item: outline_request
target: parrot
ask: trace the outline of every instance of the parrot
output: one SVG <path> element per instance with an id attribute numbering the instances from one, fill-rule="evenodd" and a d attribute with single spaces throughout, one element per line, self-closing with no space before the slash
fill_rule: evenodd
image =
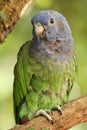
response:
<path id="1" fill-rule="evenodd" d="M 70 27 L 66 19 L 63 15 L 56 11 L 52 10 L 44 10 L 39 12 L 34 16 L 33 16 L 31 20 L 32 26 L 32 40 L 28 41 L 27 42 L 23 44 L 18 53 L 17 58 L 17 62 L 14 68 L 14 76 L 13 91 L 14 107 L 15 117 L 16 123 L 21 124 L 22 124 L 27 121 L 31 120 L 35 117 L 42 115 L 48 119 L 52 124 L 53 120 L 49 113 L 50 112 L 54 109 L 58 109 L 62 114 L 61 106 L 65 104 L 65 103 L 69 101 L 69 96 L 73 86 L 75 78 L 76 68 L 76 58 L 74 48 L 74 44 Z"/>

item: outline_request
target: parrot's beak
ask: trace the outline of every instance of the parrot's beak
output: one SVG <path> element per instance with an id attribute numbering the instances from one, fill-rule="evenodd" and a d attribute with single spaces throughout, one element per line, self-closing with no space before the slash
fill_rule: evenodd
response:
<path id="1" fill-rule="evenodd" d="M 41 25 L 37 26 L 39 25 L 35 25 L 34 29 L 35 31 L 35 35 L 36 33 L 37 38 L 39 38 L 43 35 L 44 29 L 45 28 Z"/>

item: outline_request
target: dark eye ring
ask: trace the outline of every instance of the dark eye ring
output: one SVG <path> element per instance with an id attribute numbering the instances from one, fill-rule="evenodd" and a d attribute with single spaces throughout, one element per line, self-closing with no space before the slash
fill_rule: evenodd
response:
<path id="1" fill-rule="evenodd" d="M 52 18 L 50 18 L 50 23 L 53 24 L 54 24 L 54 19 Z"/>

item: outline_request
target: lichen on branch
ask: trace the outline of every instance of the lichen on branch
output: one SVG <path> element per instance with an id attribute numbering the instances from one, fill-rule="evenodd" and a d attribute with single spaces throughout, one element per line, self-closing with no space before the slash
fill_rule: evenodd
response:
<path id="1" fill-rule="evenodd" d="M 26 9 L 24 8 L 28 6 L 25 5 L 29 5 L 33 0 L 0 0 L 0 43 L 2 43 L 7 35 L 11 32 L 14 26 L 22 15 L 23 15 L 24 11 L 22 11 Z"/>

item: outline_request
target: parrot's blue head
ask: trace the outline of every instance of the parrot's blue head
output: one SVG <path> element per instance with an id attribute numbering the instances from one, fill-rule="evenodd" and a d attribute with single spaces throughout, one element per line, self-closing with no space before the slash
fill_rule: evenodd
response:
<path id="1" fill-rule="evenodd" d="M 71 32 L 70 28 L 65 18 L 64 17 L 64 16 L 57 12 L 52 10 L 45 10 L 47 11 L 42 11 L 37 14 L 33 17 L 31 21 L 33 26 L 33 39 L 37 40 L 41 40 L 45 39 L 46 40 L 50 42 L 48 43 L 59 41 L 59 42 L 64 41 L 66 41 L 70 39 L 70 40 L 72 39 Z"/>

